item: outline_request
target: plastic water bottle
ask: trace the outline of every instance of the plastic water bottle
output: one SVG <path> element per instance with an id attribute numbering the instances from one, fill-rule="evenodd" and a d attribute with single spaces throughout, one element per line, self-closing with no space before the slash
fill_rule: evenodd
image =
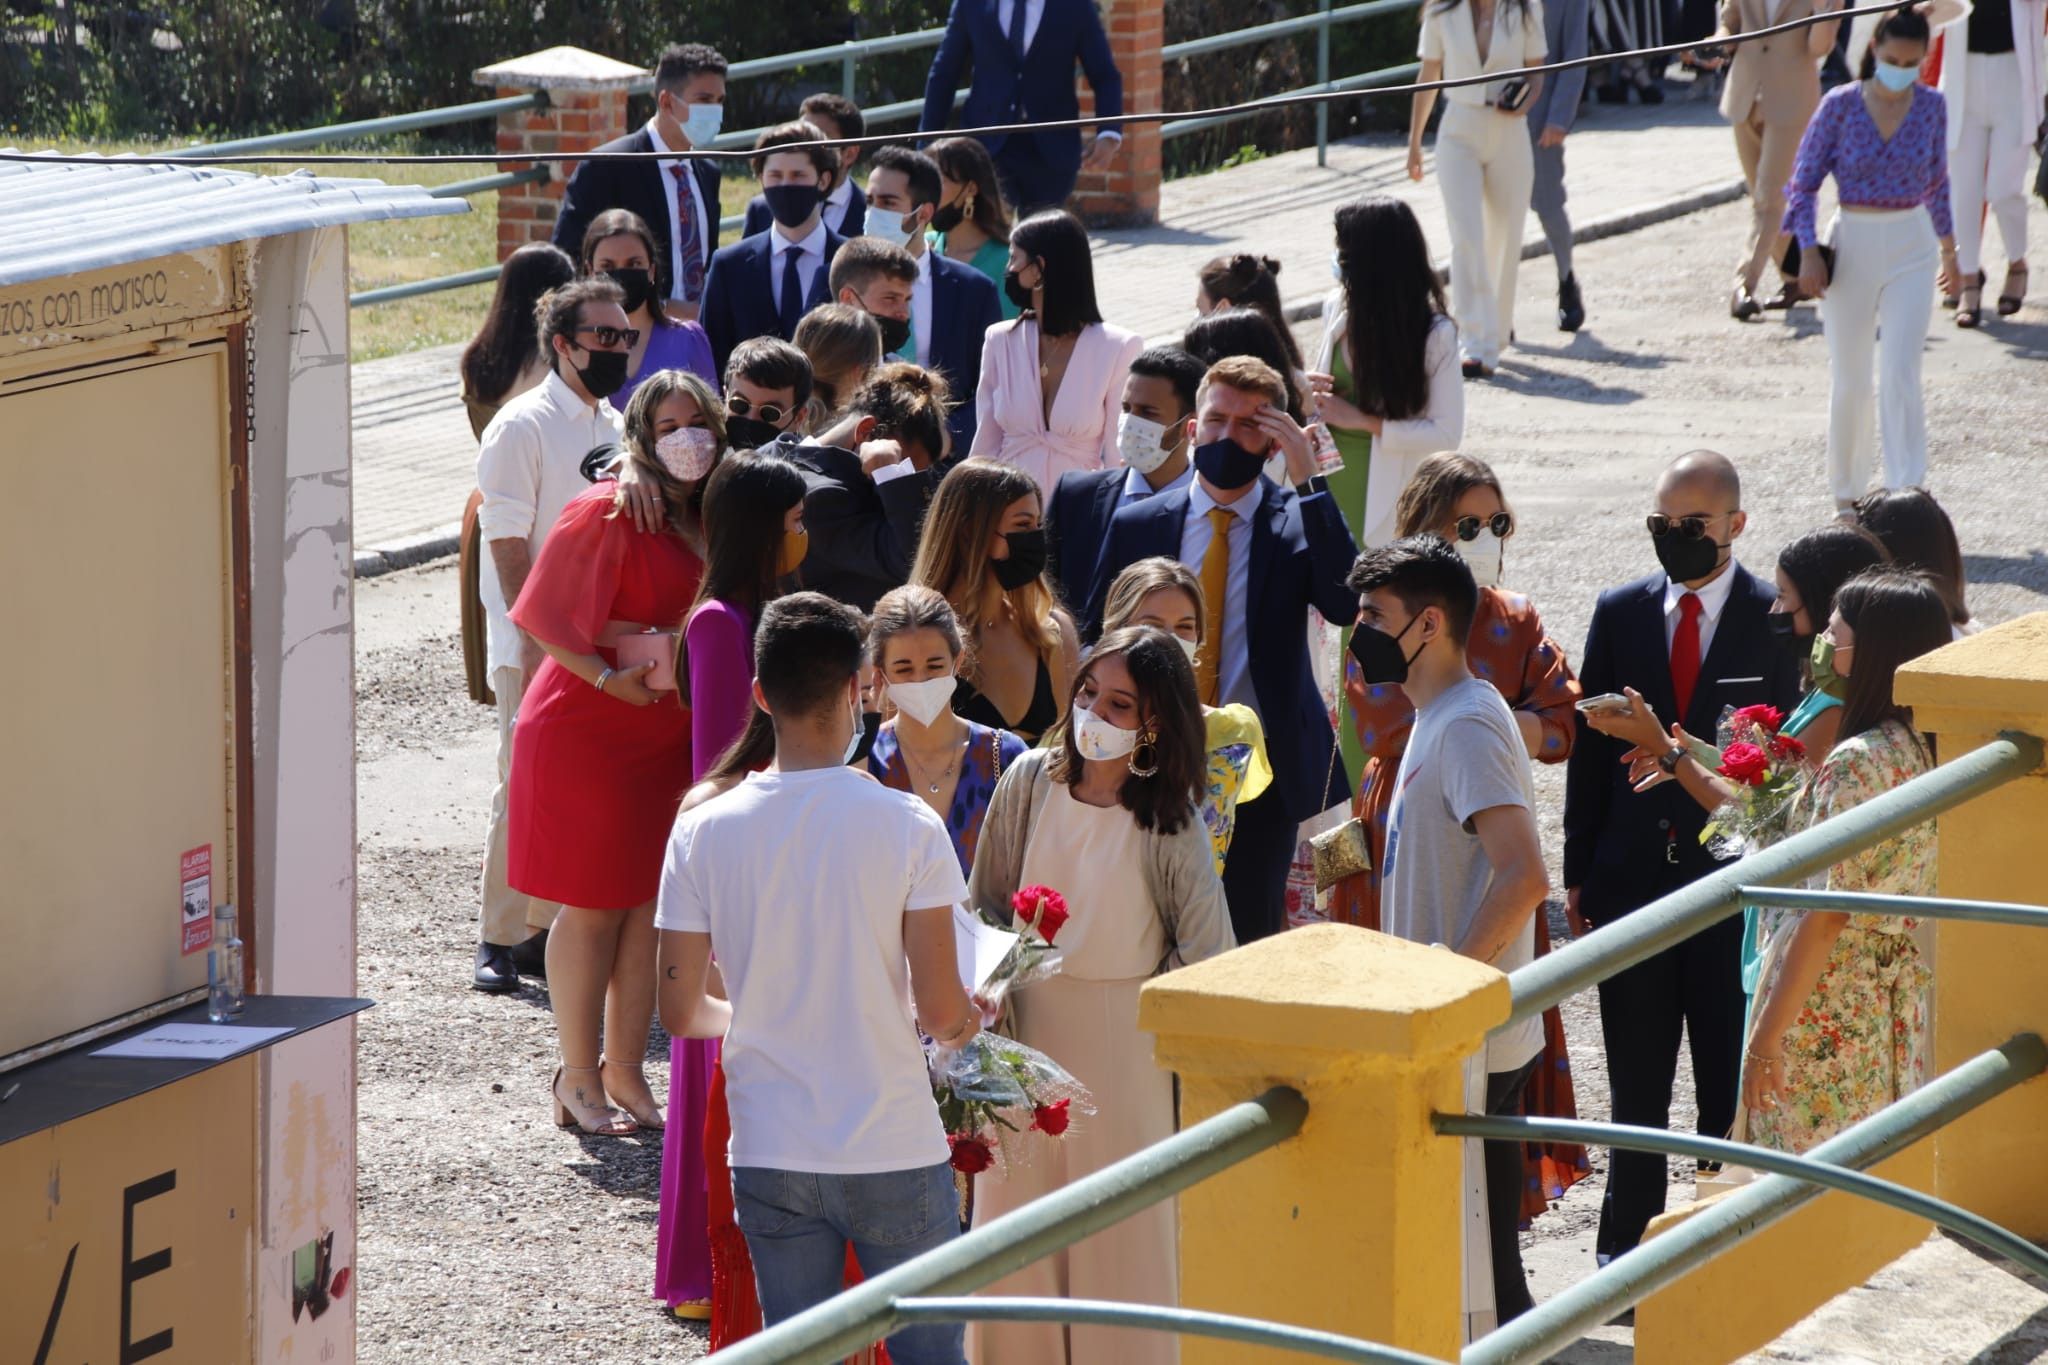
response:
<path id="1" fill-rule="evenodd" d="M 208 1017 L 214 1023 L 223 1023 L 238 1017 L 243 1011 L 244 1001 L 242 941 L 237 935 L 237 917 L 233 904 L 222 904 L 216 908 L 212 940 L 208 955 Z"/>

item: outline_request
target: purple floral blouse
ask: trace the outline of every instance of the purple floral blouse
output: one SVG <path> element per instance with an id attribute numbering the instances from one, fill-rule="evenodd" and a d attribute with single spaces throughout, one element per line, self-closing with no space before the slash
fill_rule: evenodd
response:
<path id="1" fill-rule="evenodd" d="M 1804 251 L 1817 243 L 1816 207 L 1819 188 L 1830 173 L 1835 177 L 1839 201 L 1845 205 L 1884 209 L 1907 209 L 1926 204 L 1937 236 L 1947 237 L 1953 230 L 1947 155 L 1946 107 L 1943 95 L 1928 86 L 1915 84 L 1910 110 L 1889 141 L 1882 138 L 1863 101 L 1859 83 L 1853 82 L 1838 87 L 1822 99 L 1802 138 L 1787 190 L 1787 206 L 1781 230 L 1794 236 Z"/>

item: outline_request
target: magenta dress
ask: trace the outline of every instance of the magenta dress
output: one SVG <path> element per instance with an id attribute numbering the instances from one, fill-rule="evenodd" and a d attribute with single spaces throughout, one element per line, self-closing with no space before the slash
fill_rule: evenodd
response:
<path id="1" fill-rule="evenodd" d="M 705 1133 L 712 1073 L 719 1052 L 715 1040 L 671 1040 L 669 1106 L 664 1140 L 654 1295 L 669 1306 L 710 1300 L 712 1291 Z M 714 600 L 696 609 L 684 627 L 691 724 L 691 782 L 696 784 L 744 729 L 751 703 L 752 666 L 750 614 L 728 603 Z"/>

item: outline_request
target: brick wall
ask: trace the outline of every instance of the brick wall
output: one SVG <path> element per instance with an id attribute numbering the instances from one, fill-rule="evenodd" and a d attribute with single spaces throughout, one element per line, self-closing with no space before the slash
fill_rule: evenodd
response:
<path id="1" fill-rule="evenodd" d="M 586 151 L 623 134 L 627 128 L 627 95 L 623 88 L 610 91 L 552 91 L 548 107 L 500 115 L 495 146 L 501 154 L 528 152 L 549 154 Z M 554 163 L 550 180 L 513 186 L 498 192 L 498 256 L 501 261 L 522 244 L 548 240 L 561 205 L 565 183 L 577 163 Z M 525 170 L 534 163 L 503 164 L 503 171 Z M 522 91 L 500 87 L 499 96 L 517 95 Z"/>

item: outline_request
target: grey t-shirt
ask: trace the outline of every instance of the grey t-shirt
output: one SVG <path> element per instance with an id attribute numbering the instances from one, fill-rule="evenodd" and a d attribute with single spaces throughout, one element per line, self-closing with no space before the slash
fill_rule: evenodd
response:
<path id="1" fill-rule="evenodd" d="M 1455 686 L 1418 713 L 1396 780 L 1382 859 L 1381 923 L 1385 932 L 1416 943 L 1456 945 L 1469 930 L 1489 889 L 1494 871 L 1470 823 L 1474 814 L 1500 806 L 1534 807 L 1527 750 L 1502 694 L 1492 684 L 1474 677 Z M 1516 1070 L 1541 1053 L 1541 1019 L 1533 1018 L 1487 1040 L 1486 1065 L 1491 1074 Z M 1492 965 L 1507 973 L 1534 960 L 1533 918 Z"/>

